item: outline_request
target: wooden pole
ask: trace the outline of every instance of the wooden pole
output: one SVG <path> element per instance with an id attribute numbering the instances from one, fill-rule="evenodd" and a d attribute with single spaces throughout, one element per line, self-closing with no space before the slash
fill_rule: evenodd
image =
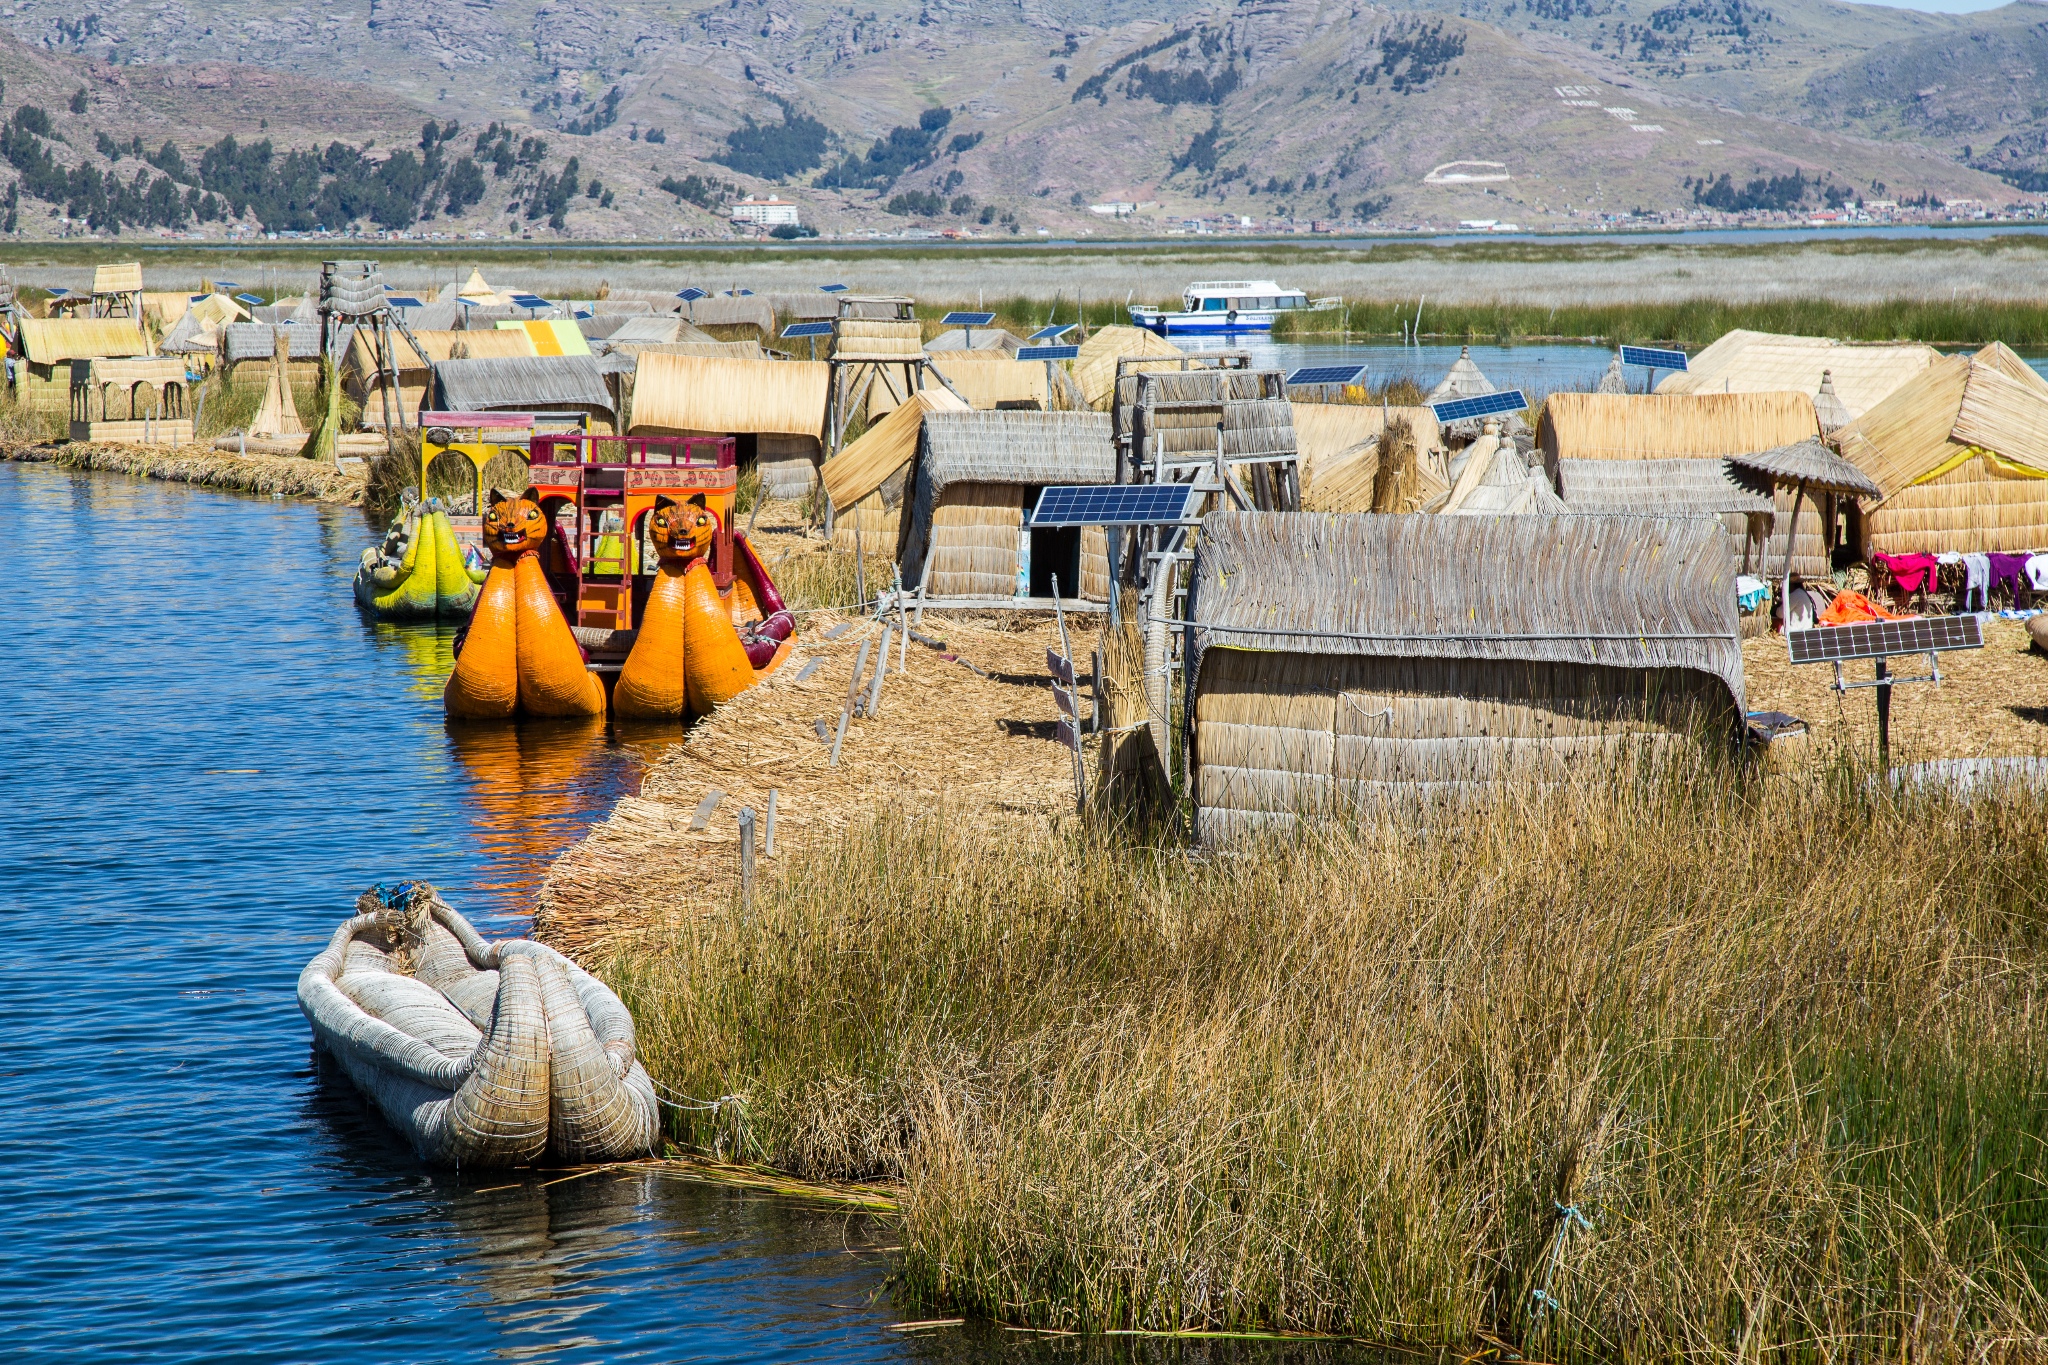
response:
<path id="1" fill-rule="evenodd" d="M 866 702 L 864 714 L 868 719 L 878 716 L 884 677 L 888 669 L 888 660 L 893 627 L 885 623 L 881 643 L 881 649 L 872 678 L 870 692 Z"/>
<path id="2" fill-rule="evenodd" d="M 828 767 L 837 767 L 843 741 L 872 644 L 872 640 L 864 640 L 849 685 L 838 726 L 832 742 Z"/>
<path id="3" fill-rule="evenodd" d="M 775 827 L 778 799 L 778 789 L 771 788 L 767 799 L 765 821 L 764 855 L 770 858 L 775 857 Z"/>
<path id="4" fill-rule="evenodd" d="M 739 811 L 741 895 L 742 908 L 750 907 L 753 898 L 756 863 L 755 834 L 756 815 L 750 806 Z"/>

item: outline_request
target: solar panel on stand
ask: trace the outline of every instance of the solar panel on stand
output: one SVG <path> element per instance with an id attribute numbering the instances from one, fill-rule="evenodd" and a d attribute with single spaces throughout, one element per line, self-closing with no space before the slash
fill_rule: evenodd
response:
<path id="1" fill-rule="evenodd" d="M 1050 343 L 1055 341 L 1076 328 L 1077 324 L 1060 324 L 1044 327 L 1033 333 L 1028 339 L 1033 342 Z"/>
<path id="2" fill-rule="evenodd" d="M 252 306 L 260 306 L 264 304 L 264 300 L 257 296 L 244 293 L 235 296 L 236 300 Z"/>
<path id="3" fill-rule="evenodd" d="M 1343 364 L 1300 368 L 1287 376 L 1285 381 L 1288 386 L 1323 385 L 1353 386 L 1363 382 L 1367 367 L 1362 364 L 1353 365 Z"/>
<path id="4" fill-rule="evenodd" d="M 385 301 L 389 306 L 404 308 L 416 308 L 424 306 L 419 298 L 411 296 L 389 295 Z"/>
<path id="5" fill-rule="evenodd" d="M 1192 484 L 1164 483 L 1044 487 L 1031 517 L 1032 527 L 1095 526 L 1139 526 L 1177 523 L 1185 519 L 1189 499 L 1197 493 Z"/>
<path id="6" fill-rule="evenodd" d="M 1444 423 L 1521 411 L 1529 405 L 1521 390 L 1510 390 L 1476 397 L 1456 399 L 1430 405 L 1438 421 Z"/>
<path id="7" fill-rule="evenodd" d="M 1079 349 L 1078 345 L 1043 345 L 1022 347 L 1016 352 L 1015 359 L 1022 361 L 1053 361 L 1077 358 Z"/>
<path id="8" fill-rule="evenodd" d="M 687 302 L 693 302 L 710 296 L 707 292 L 693 287 L 689 287 L 677 293 L 676 297 L 680 300 Z"/>
<path id="9" fill-rule="evenodd" d="M 780 335 L 785 339 L 797 339 L 812 338 L 832 335 L 835 329 L 834 323 L 827 321 L 806 321 L 787 324 Z"/>
<path id="10" fill-rule="evenodd" d="M 996 316 L 993 312 L 955 311 L 947 313 L 941 320 L 941 325 L 967 327 L 988 326 Z"/>
<path id="11" fill-rule="evenodd" d="M 530 310 L 549 308 L 554 307 L 548 300 L 536 295 L 524 293 L 511 295 L 512 302 L 518 307 Z"/>
<path id="12" fill-rule="evenodd" d="M 842 283 L 835 283 L 819 286 L 820 290 L 829 294 L 848 292 L 849 286 Z"/>
<path id="13" fill-rule="evenodd" d="M 1864 658 L 1875 658 L 1984 647 L 1979 620 L 1974 614 L 1864 622 L 1791 631 L 1786 634 L 1792 664 L 1835 662 Z"/>
<path id="14" fill-rule="evenodd" d="M 1624 364 L 1641 366 L 1649 368 L 1685 371 L 1689 368 L 1685 352 L 1675 350 L 1629 346 L 1623 345 L 1620 349 L 1621 358 Z"/>

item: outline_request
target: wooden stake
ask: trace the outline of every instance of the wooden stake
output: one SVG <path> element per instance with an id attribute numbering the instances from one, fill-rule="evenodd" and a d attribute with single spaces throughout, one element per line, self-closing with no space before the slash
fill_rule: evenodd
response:
<path id="1" fill-rule="evenodd" d="M 756 861 L 755 836 L 755 814 L 751 807 L 745 807 L 739 812 L 741 895 L 742 907 L 750 907 L 753 896 Z"/>
<path id="2" fill-rule="evenodd" d="M 771 788 L 767 799 L 765 823 L 764 854 L 771 859 L 775 856 L 775 827 L 778 798 L 778 789 Z"/>
<path id="3" fill-rule="evenodd" d="M 872 640 L 864 640 L 852 675 L 836 733 L 833 737 L 828 767 L 836 767 L 847 726 L 849 722 L 862 675 L 872 646 Z"/>
<path id="4" fill-rule="evenodd" d="M 865 705 L 864 715 L 870 719 L 878 716 L 884 676 L 888 670 L 888 661 L 893 627 L 885 624 L 881 642 L 881 649 L 872 678 L 871 689 Z"/>

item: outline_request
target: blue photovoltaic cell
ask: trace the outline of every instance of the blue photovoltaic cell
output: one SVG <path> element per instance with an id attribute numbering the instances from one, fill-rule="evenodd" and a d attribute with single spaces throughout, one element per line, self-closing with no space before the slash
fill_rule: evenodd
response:
<path id="1" fill-rule="evenodd" d="M 679 292 L 675 297 L 686 302 L 693 302 L 710 296 L 704 291 L 693 287 L 689 287 Z"/>
<path id="2" fill-rule="evenodd" d="M 800 339 L 832 335 L 835 325 L 829 321 L 792 322 L 786 326 L 781 334 L 784 339 Z"/>
<path id="3" fill-rule="evenodd" d="M 218 291 L 232 291 L 240 288 L 239 282 L 224 281 L 215 281 L 214 288 Z M 52 293 L 62 293 L 67 291 L 56 290 Z"/>
<path id="4" fill-rule="evenodd" d="M 986 326 L 992 322 L 995 316 L 994 312 L 970 312 L 956 311 L 947 313 L 941 320 L 941 325 L 969 327 Z"/>
<path id="5" fill-rule="evenodd" d="M 821 291 L 833 294 L 846 292 L 850 287 L 842 283 L 824 285 L 819 287 Z"/>
<path id="6" fill-rule="evenodd" d="M 234 297 L 239 301 L 253 306 L 260 306 L 265 303 L 260 297 L 249 294 L 239 294 Z"/>
<path id="7" fill-rule="evenodd" d="M 1520 411 L 1527 406 L 1527 401 L 1520 389 L 1430 404 L 1439 422 L 1443 423 Z"/>
<path id="8" fill-rule="evenodd" d="M 1155 484 L 1082 486 L 1054 486 L 1043 489 L 1030 521 L 1033 526 L 1144 525 L 1177 522 L 1184 518 L 1189 496 L 1195 492 L 1191 484 Z"/>
<path id="9" fill-rule="evenodd" d="M 396 295 L 387 296 L 386 301 L 388 305 L 396 307 L 415 308 L 423 306 L 422 301 L 416 297 Z"/>
<path id="10" fill-rule="evenodd" d="M 1016 354 L 1016 359 L 1023 360 L 1047 361 L 1077 358 L 1079 347 L 1076 345 L 1042 345 L 1022 347 Z"/>
<path id="11" fill-rule="evenodd" d="M 1619 351 L 1624 364 L 1679 371 L 1688 370 L 1687 357 L 1683 351 L 1629 346 L 1622 346 Z"/>
<path id="12" fill-rule="evenodd" d="M 1361 365 L 1334 365 L 1302 368 L 1288 375 L 1285 382 L 1289 385 L 1354 385 L 1362 382 L 1367 367 Z"/>
<path id="13" fill-rule="evenodd" d="M 512 302 L 519 307 L 531 310 L 554 306 L 546 299 L 530 294 L 516 294 L 512 296 Z"/>
<path id="14" fill-rule="evenodd" d="M 1044 327 L 1030 335 L 1029 340 L 1036 342 L 1052 342 L 1063 336 L 1074 329 L 1077 324 L 1061 324 Z"/>

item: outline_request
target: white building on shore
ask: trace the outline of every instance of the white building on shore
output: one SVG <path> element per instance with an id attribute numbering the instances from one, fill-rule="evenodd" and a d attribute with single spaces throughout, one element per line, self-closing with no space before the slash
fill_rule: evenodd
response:
<path id="1" fill-rule="evenodd" d="M 782 226 L 801 226 L 800 208 L 796 203 L 776 197 L 759 198 L 749 195 L 729 207 L 728 216 L 732 222 L 767 228 Z"/>

